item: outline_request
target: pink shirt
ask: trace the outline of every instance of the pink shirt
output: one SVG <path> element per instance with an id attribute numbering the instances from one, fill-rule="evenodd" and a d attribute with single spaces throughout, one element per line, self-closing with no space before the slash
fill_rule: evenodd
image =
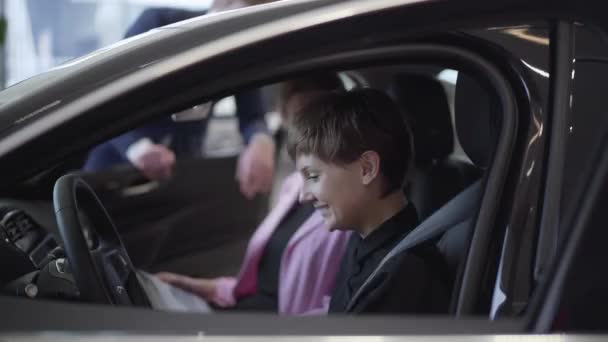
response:
<path id="1" fill-rule="evenodd" d="M 320 214 L 316 211 L 298 229 L 290 239 L 283 253 L 280 267 L 278 300 L 279 314 L 284 315 L 313 314 L 323 314 L 327 312 L 329 300 L 347 243 L 350 232 L 341 231 L 329 232 Z M 258 268 L 259 262 L 267 242 L 283 218 L 296 202 L 303 182 L 300 175 L 295 173 L 286 178 L 278 197 L 277 203 L 257 229 L 250 240 L 238 277 L 229 277 L 217 278 L 218 285 L 215 297 L 211 299 L 215 304 L 225 307 L 233 306 L 239 299 L 256 293 Z"/>

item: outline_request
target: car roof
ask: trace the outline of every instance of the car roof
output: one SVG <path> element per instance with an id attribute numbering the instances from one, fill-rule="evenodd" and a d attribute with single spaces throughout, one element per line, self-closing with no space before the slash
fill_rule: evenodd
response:
<path id="1" fill-rule="evenodd" d="M 201 16 L 162 27 L 123 40 L 66 63 L 18 83 L 0 92 L 0 134 L 9 126 L 43 114 L 58 105 L 89 90 L 93 87 L 98 87 L 127 74 L 179 54 L 192 48 L 236 32 L 240 32 L 259 24 L 344 1 L 340 0 L 289 0 L 254 6 L 246 8 Z"/>
<path id="2" fill-rule="evenodd" d="M 596 10 L 603 5 L 601 0 L 581 0 L 576 3 L 566 0 L 502 0 L 498 1 L 464 0 L 319 0 L 284 0 L 271 3 L 199 17 L 163 27 L 119 42 L 67 63 L 17 84 L 0 92 L 0 135 L 4 135 L 20 124 L 42 116 L 56 107 L 92 90 L 128 74 L 192 49 L 227 36 L 293 16 L 303 14 L 305 19 L 318 24 L 323 22 L 350 16 L 363 14 L 388 8 L 421 3 L 438 3 L 459 6 L 461 10 L 468 10 L 490 16 L 500 16 L 508 10 L 516 14 L 534 14 L 557 18 L 560 14 L 572 17 L 595 17 L 597 23 L 605 23 L 603 12 Z M 329 10 L 321 12 L 327 15 L 320 17 L 317 10 L 325 7 Z M 249 42 L 244 38 L 238 43 L 245 45 Z M 318 15 L 312 21 L 312 14 Z"/>

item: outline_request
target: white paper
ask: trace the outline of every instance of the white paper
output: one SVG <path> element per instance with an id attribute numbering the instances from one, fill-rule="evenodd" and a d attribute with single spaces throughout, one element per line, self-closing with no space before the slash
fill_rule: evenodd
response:
<path id="1" fill-rule="evenodd" d="M 159 310 L 173 311 L 192 312 L 210 313 L 212 310 L 205 300 L 196 295 L 173 286 L 162 281 L 156 277 L 146 272 L 140 270 L 135 273 L 142 287 L 146 293 L 153 308 Z"/>

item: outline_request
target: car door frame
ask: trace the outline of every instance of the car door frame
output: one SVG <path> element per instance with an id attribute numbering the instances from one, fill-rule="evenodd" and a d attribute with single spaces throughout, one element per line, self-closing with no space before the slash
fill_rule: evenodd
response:
<path id="1" fill-rule="evenodd" d="M 366 64 L 374 61 L 406 63 L 410 61 L 417 63 L 433 63 L 435 57 L 437 62 L 444 62 L 459 58 L 459 66 L 465 65 L 471 70 L 476 70 L 478 74 L 493 75 L 492 85 L 503 88 L 503 102 L 505 106 L 503 113 L 510 113 L 511 125 L 507 123 L 507 118 L 503 117 L 503 131 L 496 155 L 502 156 L 500 165 L 494 164 L 487 183 L 499 183 L 495 185 L 486 186 L 486 195 L 490 200 L 485 200 L 480 212 L 486 212 L 485 217 L 478 219 L 476 232 L 483 234 L 472 245 L 473 250 L 477 249 L 478 253 L 482 253 L 492 235 L 490 230 L 482 227 L 493 227 L 492 221 L 498 208 L 498 201 L 502 187 L 500 184 L 506 177 L 507 164 L 512 154 L 510 150 L 513 146 L 513 138 L 515 134 L 515 117 L 516 113 L 514 97 L 506 80 L 498 69 L 484 59 L 464 49 L 437 44 L 400 44 L 393 47 L 387 47 L 357 51 L 353 55 L 349 56 L 341 53 L 322 57 L 316 60 L 309 60 L 305 63 L 296 63 L 294 67 L 287 68 L 292 74 L 299 68 L 300 72 L 308 70 L 313 67 L 324 68 L 338 64 L 342 66 L 346 64 L 350 67 L 357 65 Z M 468 267 L 474 269 L 465 271 L 465 280 L 467 273 L 478 275 L 480 269 L 487 268 L 483 258 L 476 258 Z M 467 287 L 473 294 L 478 293 L 479 284 L 475 288 Z M 475 303 L 478 299 L 470 298 L 468 303 Z M 344 61 L 349 58 L 351 59 L 350 64 Z M 469 284 L 475 280 L 468 280 Z M 265 74 L 268 70 L 262 70 Z M 285 71 L 280 69 L 278 73 Z M 463 311 L 462 315 L 468 313 Z"/>
<path id="2" fill-rule="evenodd" d="M 137 91 L 141 91 L 146 89 L 146 87 L 157 86 L 158 88 L 158 85 L 153 78 L 153 80 L 146 79 L 148 80 L 142 80 L 142 78 L 144 78 L 142 74 L 135 73 L 133 77 L 132 82 L 142 82 L 143 86 L 142 87 L 137 89 Z M 85 111 L 84 107 L 85 108 L 91 105 L 91 103 L 86 103 L 86 97 L 85 97 L 72 106 L 67 106 L 67 108 L 62 108 L 62 110 L 70 110 L 74 112 Z M 134 87 L 133 83 L 128 82 L 128 80 L 125 80 L 125 82 L 122 82 L 119 87 L 112 89 L 101 89 L 102 91 L 106 91 L 105 96 L 101 96 L 101 98 L 97 97 L 97 100 L 108 100 L 108 92 L 114 92 L 116 95 L 116 92 L 120 93 L 120 90 L 124 90 L 124 88 L 120 88 L 126 86 Z M 513 146 L 507 146 L 513 142 L 506 142 L 505 144 L 504 140 L 502 146 L 498 145 L 500 146 L 499 152 L 503 153 L 508 152 L 509 152 L 511 147 Z M 492 213 L 492 211 L 484 211 L 482 208 L 482 213 L 486 212 L 486 217 L 481 219 L 482 224 L 486 222 L 483 220 L 491 220 L 496 214 L 497 213 Z M 469 268 L 469 272 L 471 272 L 470 268 L 479 268 L 484 265 L 481 265 L 481 261 L 477 260 L 476 260 L 471 263 L 478 265 L 468 266 L 466 267 Z M 507 176 L 503 174 L 502 176 L 496 177 L 492 181 L 498 183 L 502 183 L 504 182 L 504 177 Z M 239 80 L 243 81 L 242 86 L 248 85 L 247 86 L 255 85 L 255 81 L 253 77 L 248 84 L 245 80 L 244 82 L 242 78 Z M 147 113 L 143 114 L 142 110 L 142 114 L 138 115 L 143 118 L 155 115 L 152 113 Z M 474 296 L 470 299 L 468 299 L 469 306 L 473 305 L 476 301 Z M 187 63 L 188 59 L 186 57 L 192 57 L 192 56 L 196 51 L 192 51 L 192 53 L 185 54 L 184 58 Z M 507 324 L 511 328 L 515 327 L 515 326 L 519 328 L 521 327 L 519 323 L 514 323 L 514 325 L 510 325 L 512 323 L 504 323 Z M 484 327 L 487 323 L 487 326 L 493 326 L 491 325 L 496 324 L 500 325 L 500 323 L 494 323 L 486 321 L 484 321 Z M 222 87 L 216 84 L 215 87 L 215 92 L 221 92 Z M 164 66 L 162 62 L 155 66 L 154 67 L 162 68 L 165 67 L 171 63 L 165 63 L 168 64 Z M 515 103 L 514 105 L 514 101 L 511 97 L 511 99 L 504 102 L 508 103 L 510 102 L 512 107 L 516 107 Z M 491 201 L 488 202 L 484 203 L 484 205 L 489 206 L 493 203 L 496 210 L 497 204 Z M 141 311 L 137 311 L 139 315 L 147 316 L 148 314 L 147 312 Z M 171 107 L 170 101 L 163 102 L 165 107 Z M 103 101 L 94 101 L 93 105 L 96 105 L 103 104 Z M 477 238 L 478 241 L 482 241 L 489 237 L 486 237 L 488 236 L 484 237 L 481 237 Z M 29 305 L 27 306 L 32 305 L 36 306 L 36 302 L 30 302 L 26 304 Z M 224 80 L 224 85 L 222 86 L 226 87 L 229 82 L 230 81 Z M 494 191 L 500 191 L 501 186 L 497 186 Z M 407 326 L 411 328 L 415 328 L 413 327 L 417 324 L 407 325 L 408 324 L 404 325 Z M 109 308 L 97 308 L 101 311 L 99 312 L 104 311 Z M 213 93 L 213 88 L 207 90 L 208 93 Z M 183 101 L 184 101 L 184 97 L 180 96 L 178 100 Z M 284 74 L 282 75 L 285 75 L 286 70 L 278 70 L 279 72 L 283 72 Z M 199 318 L 196 322 L 201 323 L 200 318 L 200 316 L 195 316 Z M 402 325 L 404 327 L 403 322 L 408 320 L 406 320 L 400 319 Z M 505 127 L 509 127 L 509 123 L 507 121 L 507 124 L 503 125 Z M 134 309 L 123 309 L 126 311 L 124 312 L 129 311 Z M 487 244 L 485 247 L 483 246 L 478 248 L 480 248 L 487 248 Z M 473 252 L 475 250 L 475 246 L 473 246 L 472 248 Z M 432 323 L 431 325 L 427 326 L 427 328 L 431 328 Z M 422 322 L 424 320 L 417 320 L 418 322 Z M 421 331 L 415 329 L 410 331 Z M 244 77 L 246 80 L 246 76 L 241 75 L 241 77 Z M 66 305 L 64 304 L 57 304 L 61 306 Z M 197 92 L 201 90 L 199 89 L 195 89 Z M 511 109 L 514 113 L 515 109 L 515 108 Z M 511 124 L 515 125 L 515 122 L 511 122 Z M 297 331 L 297 327 L 294 326 L 294 330 L 295 328 Z M 95 95 L 99 96 L 98 94 L 94 94 L 91 96 Z M 175 97 L 172 101 L 176 101 Z M 507 166 L 503 164 L 499 166 Z M 494 193 L 489 195 L 497 195 Z M 160 314 L 158 313 L 154 313 L 154 315 Z M 224 316 L 218 315 L 218 317 L 222 317 Z M 429 320 L 429 322 L 435 321 L 433 320 Z M 478 225 L 480 225 L 479 222 L 480 220 L 478 220 Z M 500 76 L 503 73 L 499 73 Z M 120 96 L 116 97 L 120 99 Z M 514 127 L 510 128 L 514 130 Z M 514 132 L 510 132 L 511 135 Z M 15 323 L 15 320 L 11 321 Z M 438 327 L 434 327 L 435 330 Z M 486 194 L 487 197 L 489 194 Z M 484 232 L 487 234 L 487 231 Z M 196 50 L 198 49 L 194 49 L 192 50 Z M 507 90 L 508 94 L 509 90 Z M 493 197 L 495 196 L 491 196 L 489 197 Z M 4 297 L 2 300 L 4 301 Z M 71 305 L 67 305 L 68 307 Z M 449 319 L 446 321 L 450 321 Z M 107 86 L 110 88 L 112 87 Z M 200 96 L 200 92 L 199 95 L 197 96 Z M 96 310 L 91 309 L 94 311 Z M 251 75 L 248 76 L 251 77 Z M 194 96 L 191 97 L 194 98 Z M 14 301 L 13 304 L 15 304 Z M 281 68 L 276 68 L 279 69 Z M 145 83 L 148 82 L 147 84 Z M 90 111 L 93 112 L 95 111 Z M 476 232 L 477 234 L 477 229 Z M 476 252 L 479 253 L 481 252 Z M 474 290 L 469 290 L 472 291 Z M 468 310 L 463 310 L 466 311 Z"/>

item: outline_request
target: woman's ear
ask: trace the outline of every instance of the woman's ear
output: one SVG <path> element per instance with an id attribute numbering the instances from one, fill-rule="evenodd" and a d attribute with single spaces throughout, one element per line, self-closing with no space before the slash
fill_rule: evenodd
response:
<path id="1" fill-rule="evenodd" d="M 380 171 L 380 158 L 377 152 L 373 151 L 365 151 L 361 156 L 359 160 L 361 167 L 361 178 L 362 184 L 367 185 L 371 184 L 378 176 Z"/>

